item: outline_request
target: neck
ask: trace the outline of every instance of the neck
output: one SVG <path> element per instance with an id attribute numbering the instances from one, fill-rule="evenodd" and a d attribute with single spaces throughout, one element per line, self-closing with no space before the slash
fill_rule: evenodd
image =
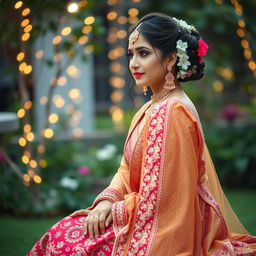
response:
<path id="1" fill-rule="evenodd" d="M 163 85 L 151 86 L 150 87 L 153 93 L 153 95 L 161 91 L 162 89 L 163 91 L 164 85 L 165 84 L 161 84 Z M 179 82 L 176 78 L 174 81 L 175 86 L 175 90 L 177 89 L 181 89 Z"/>

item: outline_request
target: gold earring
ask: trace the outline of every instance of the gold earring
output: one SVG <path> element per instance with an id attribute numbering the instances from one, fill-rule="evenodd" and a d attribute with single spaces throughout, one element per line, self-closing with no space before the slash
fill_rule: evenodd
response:
<path id="1" fill-rule="evenodd" d="M 165 89 L 169 89 L 170 90 L 175 89 L 175 85 L 173 79 L 174 81 L 174 77 L 172 73 L 171 72 L 171 67 L 170 69 L 169 67 L 168 72 L 165 77 L 165 82 L 164 87 Z"/>
<path id="2" fill-rule="evenodd" d="M 148 88 L 146 87 L 148 86 L 143 86 L 143 91 L 144 95 L 147 95 Z"/>

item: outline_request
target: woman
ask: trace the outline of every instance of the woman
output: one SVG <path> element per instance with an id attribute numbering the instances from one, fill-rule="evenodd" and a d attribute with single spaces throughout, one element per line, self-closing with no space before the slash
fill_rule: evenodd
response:
<path id="1" fill-rule="evenodd" d="M 85 210 L 79 210 L 57 223 L 37 242 L 28 255 L 111 255 L 115 256 L 122 255 L 134 256 L 139 255 L 166 256 L 183 255 L 256 255 L 256 237 L 250 236 L 239 222 L 225 198 L 220 186 L 205 142 L 201 125 L 197 112 L 193 104 L 180 86 L 180 82 L 201 79 L 204 74 L 204 63 L 203 58 L 206 54 L 208 47 L 196 29 L 185 22 L 162 14 L 154 13 L 145 16 L 136 24 L 129 35 L 128 48 L 129 69 L 135 80 L 137 86 L 143 87 L 145 94 L 149 85 L 153 93 L 152 99 L 139 110 L 133 119 L 124 148 L 124 154 L 120 166 L 111 183 L 95 200 L 92 206 Z"/>

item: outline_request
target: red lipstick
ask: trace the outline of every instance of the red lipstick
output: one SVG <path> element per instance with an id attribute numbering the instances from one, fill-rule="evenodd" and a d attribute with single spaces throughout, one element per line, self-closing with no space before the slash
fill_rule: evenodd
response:
<path id="1" fill-rule="evenodd" d="M 143 77 L 144 73 L 138 72 L 134 72 L 133 75 L 136 79 L 139 79 L 142 75 Z"/>

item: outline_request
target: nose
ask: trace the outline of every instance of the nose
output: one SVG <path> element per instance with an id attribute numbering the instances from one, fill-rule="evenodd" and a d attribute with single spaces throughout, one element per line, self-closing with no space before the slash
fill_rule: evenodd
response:
<path id="1" fill-rule="evenodd" d="M 136 61 L 136 58 L 132 58 L 130 61 L 129 66 L 130 66 L 130 70 L 135 70 L 139 68 L 139 64 L 137 59 Z"/>

